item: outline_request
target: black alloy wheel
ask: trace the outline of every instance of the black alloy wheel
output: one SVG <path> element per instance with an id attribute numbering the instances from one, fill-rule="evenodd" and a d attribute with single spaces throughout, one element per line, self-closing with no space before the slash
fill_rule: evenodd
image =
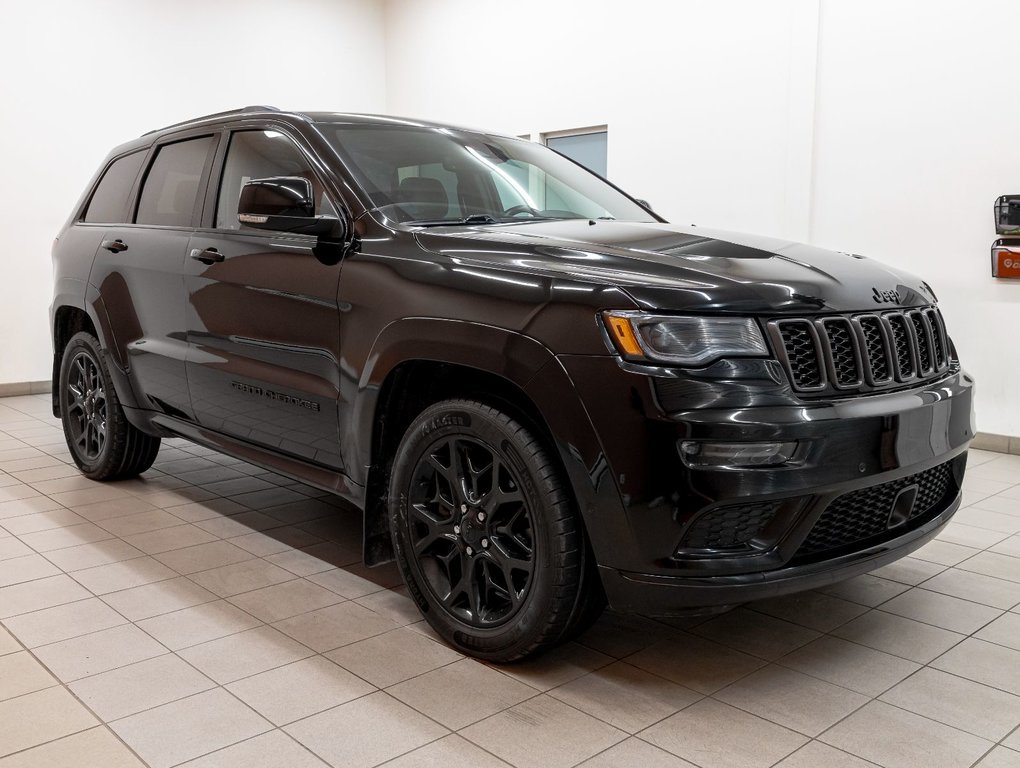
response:
<path id="1" fill-rule="evenodd" d="M 87 461 L 94 462 L 99 458 L 105 446 L 107 437 L 107 397 L 98 364 L 89 351 L 79 351 L 72 359 L 67 371 L 65 384 L 68 395 L 68 421 L 69 439 L 73 441 L 76 454 Z"/>

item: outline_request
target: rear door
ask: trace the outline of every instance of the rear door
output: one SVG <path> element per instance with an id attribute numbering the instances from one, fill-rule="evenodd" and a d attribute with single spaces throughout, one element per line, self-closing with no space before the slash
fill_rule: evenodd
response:
<path id="1" fill-rule="evenodd" d="M 204 189 L 219 137 L 217 133 L 177 135 L 152 147 L 131 222 L 108 227 L 94 264 L 90 282 L 98 288 L 132 381 L 145 406 L 182 418 L 193 418 L 186 373 L 187 340 L 185 314 L 186 295 L 183 272 L 188 244 L 200 215 Z"/>
<path id="2" fill-rule="evenodd" d="M 195 232 L 188 247 L 187 297 L 189 357 L 187 367 L 192 402 L 198 422 L 207 428 L 329 467 L 341 468 L 337 410 L 339 391 L 339 312 L 337 299 L 340 265 L 325 266 L 312 255 L 316 237 L 258 230 L 240 225 L 236 213 L 241 186 L 249 179 L 276 176 L 302 176 L 311 180 L 316 191 L 317 215 L 336 211 L 298 138 L 274 129 L 235 130 L 215 166 L 223 170 L 209 199 L 205 227 Z"/>

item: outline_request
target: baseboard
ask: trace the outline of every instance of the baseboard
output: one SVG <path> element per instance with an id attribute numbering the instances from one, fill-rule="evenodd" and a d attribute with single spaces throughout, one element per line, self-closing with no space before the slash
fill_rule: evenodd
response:
<path id="1" fill-rule="evenodd" d="M 50 380 L 45 381 L 0 383 L 0 397 L 6 397 L 23 395 L 42 394 L 51 392 L 52 388 L 52 384 Z"/>
<path id="2" fill-rule="evenodd" d="M 1020 455 L 1020 437 L 977 432 L 971 444 L 972 448 L 996 452 L 1016 455 Z"/>

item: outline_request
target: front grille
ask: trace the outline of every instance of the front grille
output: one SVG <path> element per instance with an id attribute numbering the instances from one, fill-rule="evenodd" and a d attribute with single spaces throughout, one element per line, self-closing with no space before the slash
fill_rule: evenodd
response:
<path id="1" fill-rule="evenodd" d="M 950 368 L 949 346 L 941 316 L 935 307 L 911 310 L 813 318 L 779 319 L 768 322 L 771 337 L 795 390 L 809 394 L 830 394 L 883 389 L 918 383 L 942 375 Z"/>
<path id="2" fill-rule="evenodd" d="M 815 554 L 882 537 L 899 535 L 904 525 L 920 522 L 930 513 L 938 511 L 957 494 L 958 489 L 951 461 L 920 473 L 896 480 L 843 494 L 829 504 L 798 551 L 798 557 Z M 890 528 L 890 519 L 895 501 L 901 492 L 916 485 L 917 490 L 912 507 L 902 522 Z"/>
<path id="3" fill-rule="evenodd" d="M 775 515 L 779 507 L 778 503 L 769 502 L 718 507 L 699 516 L 688 528 L 681 540 L 680 550 L 730 550 L 746 548 L 750 542 L 761 534 Z"/>

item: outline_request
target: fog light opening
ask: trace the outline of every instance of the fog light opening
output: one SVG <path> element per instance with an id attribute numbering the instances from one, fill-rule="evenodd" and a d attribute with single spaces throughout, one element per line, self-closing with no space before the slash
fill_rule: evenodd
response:
<path id="1" fill-rule="evenodd" d="M 679 446 L 681 458 L 688 467 L 695 468 L 747 468 L 777 466 L 788 463 L 795 456 L 798 445 L 798 441 L 776 442 L 734 442 L 730 443 L 697 441 L 681 441 Z"/>

